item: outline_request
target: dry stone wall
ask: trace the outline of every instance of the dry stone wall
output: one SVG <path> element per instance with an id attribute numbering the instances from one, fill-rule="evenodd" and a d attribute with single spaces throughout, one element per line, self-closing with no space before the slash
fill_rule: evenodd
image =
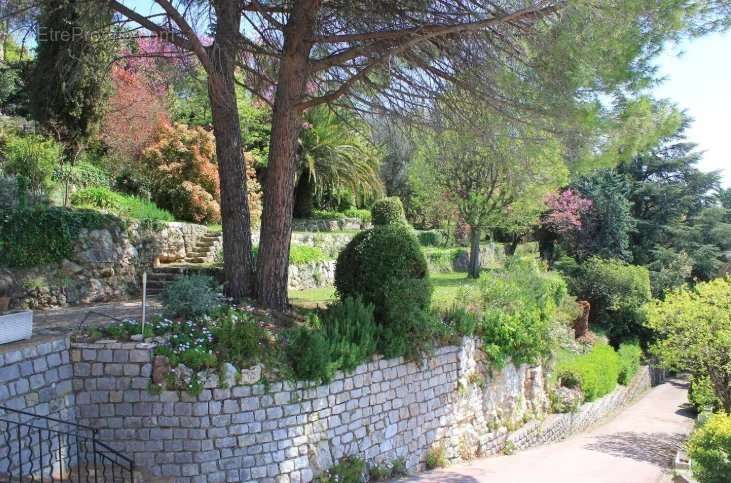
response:
<path id="1" fill-rule="evenodd" d="M 0 281 L 3 289 L 11 292 L 11 307 L 24 307 L 36 309 L 114 300 L 139 290 L 141 268 L 151 266 L 160 261 L 173 261 L 183 259 L 207 230 L 205 226 L 173 221 L 155 229 L 133 223 L 126 227 L 117 226 L 93 230 L 81 229 L 73 253 L 69 258 L 58 263 L 19 270 L 0 269 Z"/>
<path id="2" fill-rule="evenodd" d="M 53 414 L 97 428 L 99 437 L 134 460 L 145 475 L 145 481 L 173 481 L 181 483 L 235 481 L 270 482 L 307 482 L 345 456 L 356 455 L 372 463 L 387 463 L 402 457 L 410 471 L 423 470 L 429 448 L 442 447 L 449 463 L 550 442 L 584 429 L 619 408 L 651 386 L 650 370 L 643 368 L 628 387 L 619 386 L 614 392 L 567 414 L 550 414 L 543 367 L 506 365 L 502 370 L 490 369 L 476 339 L 466 338 L 459 345 L 440 348 L 417 364 L 399 359 L 374 359 L 349 374 L 339 373 L 331 383 L 317 386 L 285 382 L 227 386 L 212 376 L 198 395 L 177 391 L 150 391 L 154 344 L 105 341 L 69 344 L 67 338 L 0 353 L 0 404 L 43 414 Z"/>
<path id="3" fill-rule="evenodd" d="M 503 452 L 509 445 L 520 448 L 559 439 L 611 413 L 651 385 L 646 370 L 627 388 L 620 387 L 617 391 L 568 415 L 547 415 L 548 404 L 542 367 L 508 365 L 501 370 L 487 370 L 484 356 L 473 339 L 464 339 L 461 345 L 442 347 L 419 364 L 398 359 L 378 359 L 357 368 L 353 374 L 340 374 L 329 384 L 314 387 L 284 382 L 226 387 L 207 386 L 196 397 L 176 390 L 152 394 L 147 390 L 152 369 L 152 347 L 147 344 L 75 344 L 72 351 L 79 422 L 100 428 L 100 436 L 130 456 L 153 475 L 172 478 L 177 482 L 252 481 L 262 482 L 307 482 L 346 455 L 356 455 L 373 463 L 387 463 L 402 457 L 411 471 L 424 469 L 428 450 L 439 445 L 450 462 Z"/>

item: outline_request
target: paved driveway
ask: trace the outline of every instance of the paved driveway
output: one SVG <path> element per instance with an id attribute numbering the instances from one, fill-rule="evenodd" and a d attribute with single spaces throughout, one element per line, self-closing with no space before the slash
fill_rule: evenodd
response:
<path id="1" fill-rule="evenodd" d="M 679 380 L 671 380 L 654 388 L 639 400 L 608 421 L 585 433 L 576 435 L 562 442 L 527 450 L 513 455 L 479 459 L 464 465 L 455 466 L 402 480 L 410 482 L 449 483 L 506 482 L 513 483 L 651 483 L 671 481 L 671 466 L 676 450 L 686 438 L 693 426 L 693 419 L 685 407 L 687 400 L 687 383 Z"/>

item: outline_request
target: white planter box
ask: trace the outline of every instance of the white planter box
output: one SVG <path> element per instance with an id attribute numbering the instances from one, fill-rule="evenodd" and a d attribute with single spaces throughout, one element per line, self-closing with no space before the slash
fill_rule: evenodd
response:
<path id="1" fill-rule="evenodd" d="M 32 335 L 33 319 L 33 312 L 29 310 L 16 312 L 0 315 L 0 344 L 12 342 L 24 339 L 30 339 Z"/>

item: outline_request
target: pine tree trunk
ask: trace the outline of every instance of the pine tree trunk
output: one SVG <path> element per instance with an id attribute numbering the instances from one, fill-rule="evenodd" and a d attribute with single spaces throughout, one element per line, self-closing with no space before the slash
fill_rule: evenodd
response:
<path id="1" fill-rule="evenodd" d="M 272 121 L 269 158 L 264 193 L 261 236 L 257 262 L 257 297 L 260 304 L 270 309 L 285 310 L 289 306 L 287 288 L 288 283 L 289 253 L 294 202 L 294 184 L 296 172 L 296 146 L 303 119 L 299 104 L 304 98 L 308 72 L 312 35 L 319 6 L 319 0 L 311 0 L 294 4 L 288 24 L 284 31 L 283 59 L 280 64 Z"/>
<path id="2" fill-rule="evenodd" d="M 480 231 L 479 227 L 471 226 L 471 247 L 469 261 L 468 277 L 476 279 L 480 277 Z"/>
<path id="3" fill-rule="evenodd" d="M 225 294 L 237 301 L 243 297 L 254 296 L 254 281 L 250 216 L 248 201 L 239 117 L 235 91 L 234 73 L 237 50 L 236 39 L 239 32 L 239 17 L 236 7 L 236 2 L 230 0 L 216 2 L 218 20 L 214 42 L 209 50 L 213 71 L 208 73 L 208 84 L 221 190 L 221 216 L 223 228 L 223 247 L 225 282 Z"/>

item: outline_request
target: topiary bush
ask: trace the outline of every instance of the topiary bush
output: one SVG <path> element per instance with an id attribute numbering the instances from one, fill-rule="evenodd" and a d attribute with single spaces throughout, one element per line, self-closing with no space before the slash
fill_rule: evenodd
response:
<path id="1" fill-rule="evenodd" d="M 693 463 L 692 467 L 693 475 L 700 483 L 728 483 L 731 472 L 731 415 L 719 413 L 713 415 L 709 420 L 693 433 L 688 444 L 689 455 Z"/>
<path id="2" fill-rule="evenodd" d="M 337 260 L 335 275 L 335 285 L 340 298 L 360 296 L 364 303 L 374 304 L 377 321 L 384 322 L 387 312 L 387 287 L 391 282 L 408 279 L 428 279 L 428 269 L 425 257 L 412 230 L 407 225 L 400 224 L 380 225 L 356 235 L 340 253 Z M 431 301 L 432 286 L 426 283 L 418 289 L 422 292 L 417 296 L 422 300 Z"/>
<path id="3" fill-rule="evenodd" d="M 217 288 L 215 281 L 212 277 L 203 275 L 188 275 L 177 279 L 167 285 L 161 293 L 162 304 L 165 315 L 172 318 L 179 317 L 185 319 L 193 319 L 210 314 L 213 310 L 221 305 L 222 300 Z"/>
<path id="4" fill-rule="evenodd" d="M 444 335 L 446 328 L 430 311 L 430 306 L 432 290 L 431 281 L 427 278 L 420 279 L 392 279 L 385 283 L 385 296 L 382 320 L 378 342 L 379 352 L 388 358 L 398 357 L 402 356 L 412 360 L 417 358 L 422 352 L 431 350 L 434 339 Z"/>
<path id="5" fill-rule="evenodd" d="M 395 223 L 401 223 L 405 221 L 403 205 L 399 197 L 387 197 L 376 201 L 371 208 L 372 221 L 374 225 L 387 225 Z"/>

